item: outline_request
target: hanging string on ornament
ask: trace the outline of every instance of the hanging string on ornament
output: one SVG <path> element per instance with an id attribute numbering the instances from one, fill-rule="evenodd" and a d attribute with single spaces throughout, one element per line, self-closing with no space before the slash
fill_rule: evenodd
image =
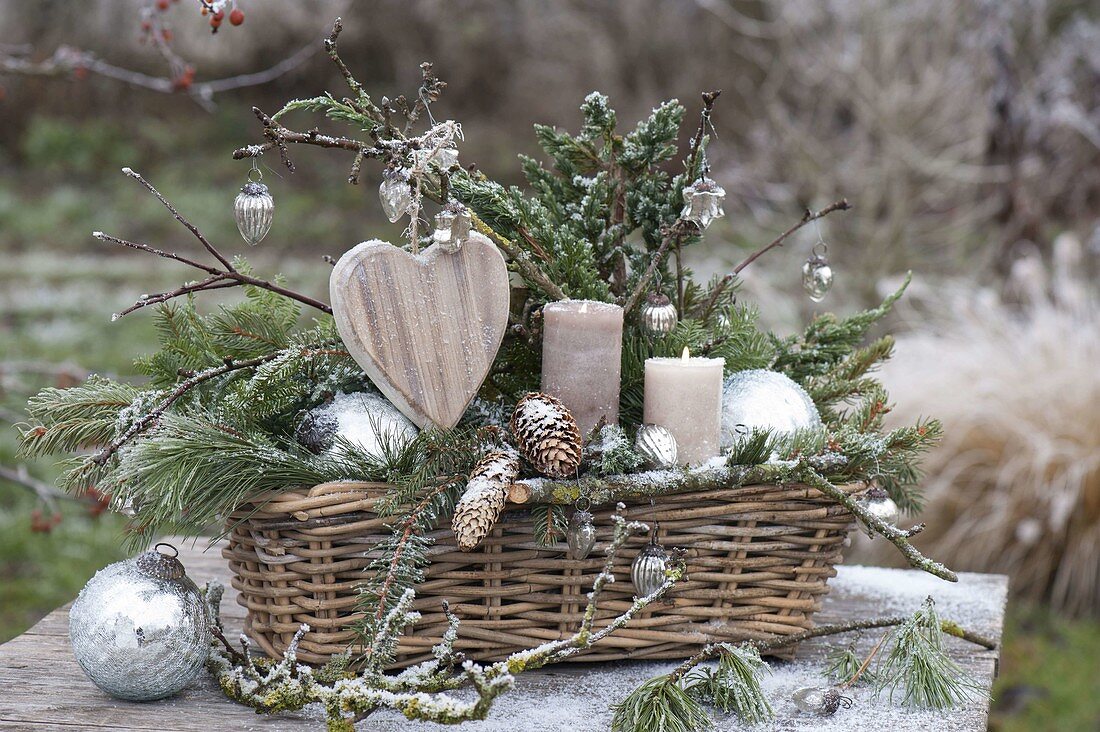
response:
<path id="1" fill-rule="evenodd" d="M 670 555 L 657 540 L 657 533 L 660 524 L 655 524 L 651 536 L 650 541 L 639 553 L 632 562 L 631 571 L 631 578 L 638 597 L 645 597 L 654 593 L 664 584 L 670 563 Z"/>
<path id="2" fill-rule="evenodd" d="M 240 234 L 248 244 L 254 246 L 264 239 L 269 232 L 273 222 L 274 202 L 267 186 L 261 183 L 262 173 L 257 166 L 255 157 L 253 158 L 247 181 L 236 197 L 234 203 L 234 217 Z"/>
<path id="3" fill-rule="evenodd" d="M 576 507 L 570 519 L 567 534 L 567 543 L 571 555 L 574 559 L 583 560 L 588 557 L 595 545 L 596 539 L 596 529 L 593 515 L 589 510 L 591 502 L 588 497 L 583 495 L 576 501 Z"/>
<path id="4" fill-rule="evenodd" d="M 810 255 L 802 266 L 802 285 L 809 298 L 814 302 L 821 302 L 833 285 L 833 273 L 827 258 L 828 246 L 822 237 L 818 223 L 815 219 L 814 225 L 817 232 L 818 240 L 813 247 Z"/>

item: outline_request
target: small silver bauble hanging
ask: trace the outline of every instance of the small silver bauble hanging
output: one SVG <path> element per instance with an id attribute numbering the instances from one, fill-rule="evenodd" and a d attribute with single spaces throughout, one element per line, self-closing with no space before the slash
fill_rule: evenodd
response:
<path id="1" fill-rule="evenodd" d="M 855 498 L 857 504 L 868 513 L 889 525 L 894 526 L 900 519 L 900 511 L 898 506 L 884 489 L 880 487 L 874 487 Z M 873 538 L 877 533 L 865 526 L 869 536 Z"/>
<path id="2" fill-rule="evenodd" d="M 586 559 L 592 551 L 596 541 L 596 531 L 593 514 L 587 510 L 587 500 L 584 500 L 585 508 L 581 508 L 582 502 L 578 500 L 578 507 L 570 518 L 567 534 L 567 542 L 571 556 L 575 559 L 580 560 Z"/>
<path id="3" fill-rule="evenodd" d="M 435 217 L 435 229 L 433 233 L 433 240 L 444 252 L 453 254 L 458 252 L 469 238 L 472 225 L 472 219 L 468 210 L 464 205 L 458 202 L 451 201 Z"/>
<path id="4" fill-rule="evenodd" d="M 702 229 L 706 229 L 713 220 L 724 216 L 723 204 L 725 193 L 723 188 L 706 175 L 683 189 L 684 206 L 680 218 L 695 223 Z"/>
<path id="5" fill-rule="evenodd" d="M 802 266 L 802 282 L 804 290 L 813 302 L 818 302 L 822 301 L 832 286 L 833 280 L 833 273 L 826 256 L 827 252 L 827 244 L 820 240 L 814 247 L 812 252 Z"/>
<path id="6" fill-rule="evenodd" d="M 845 709 L 852 707 L 852 700 L 848 697 L 841 695 L 837 689 L 821 687 L 803 687 L 793 692 L 793 700 L 796 707 L 803 712 L 825 717 L 834 715 L 842 705 Z"/>
<path id="7" fill-rule="evenodd" d="M 661 335 L 671 332 L 675 327 L 678 321 L 678 314 L 675 306 L 667 296 L 662 293 L 654 293 L 649 296 L 641 308 L 640 315 L 640 322 L 644 330 L 655 335 Z"/>
<path id="8" fill-rule="evenodd" d="M 635 440 L 635 449 L 642 458 L 646 466 L 653 469 L 664 470 L 671 469 L 677 465 L 678 455 L 678 448 L 675 436 L 669 429 L 661 425 L 653 424 L 644 424 L 638 430 Z"/>
<path id="9" fill-rule="evenodd" d="M 195 583 L 189 579 L 170 545 L 159 543 L 155 549 L 100 570 L 84 587 L 70 610 L 70 637 L 74 653 L 82 669 L 99 688 L 117 698 L 140 701 L 164 698 L 182 690 L 200 673 L 208 656 L 212 621 L 207 603 Z M 172 556 L 159 552 L 160 547 L 171 549 Z"/>
<path id="10" fill-rule="evenodd" d="M 401 168 L 386 168 L 383 173 L 383 179 L 379 189 L 379 196 L 385 214 L 391 223 L 395 223 L 404 216 L 415 206 L 415 202 L 408 171 Z"/>
<path id="11" fill-rule="evenodd" d="M 638 597 L 646 597 L 657 591 L 664 583 L 666 579 L 666 572 L 669 567 L 670 557 L 663 547 L 656 541 L 656 530 L 649 542 L 639 553 L 632 562 L 631 571 L 631 578 Z"/>
<path id="12" fill-rule="evenodd" d="M 723 450 L 731 448 L 745 435 L 751 433 L 753 429 L 769 430 L 778 434 L 789 434 L 799 429 L 821 428 L 822 423 L 816 405 L 805 390 L 786 375 L 768 370 L 757 369 L 735 372 L 726 378 L 723 386 L 721 436 L 720 445 Z"/>
<path id="13" fill-rule="evenodd" d="M 454 145 L 446 145 L 439 147 L 419 149 L 412 152 L 417 170 L 425 170 L 429 164 L 436 164 L 442 171 L 447 171 L 458 164 L 459 151 Z"/>
<path id="14" fill-rule="evenodd" d="M 249 173 L 249 180 L 241 189 L 234 202 L 234 216 L 240 234 L 249 245 L 255 245 L 265 238 L 273 224 L 274 203 L 267 186 L 259 182 L 262 178 L 262 173 L 255 166 Z M 257 176 L 255 180 L 251 179 L 254 173 Z"/>

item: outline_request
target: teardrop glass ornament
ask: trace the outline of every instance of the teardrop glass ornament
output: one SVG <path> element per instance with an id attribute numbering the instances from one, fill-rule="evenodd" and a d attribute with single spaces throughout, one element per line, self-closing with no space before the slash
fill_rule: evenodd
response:
<path id="1" fill-rule="evenodd" d="M 587 558 L 591 552 L 596 542 L 596 530 L 593 520 L 593 515 L 587 510 L 577 509 L 570 518 L 569 527 L 567 533 L 567 542 L 571 556 L 575 559 L 582 560 Z"/>
<path id="2" fill-rule="evenodd" d="M 259 182 L 250 180 L 241 189 L 234 202 L 234 217 L 239 231 L 244 240 L 250 245 L 254 246 L 264 239 L 272 227 L 274 210 L 274 202 L 267 186 Z"/>
<path id="3" fill-rule="evenodd" d="M 802 282 L 804 290 L 813 302 L 821 302 L 833 285 L 833 273 L 824 252 L 820 253 L 816 249 L 802 265 Z"/>
<path id="4" fill-rule="evenodd" d="M 383 174 L 383 179 L 379 189 L 379 195 L 383 211 L 391 223 L 395 223 L 409 212 L 414 205 L 414 196 L 410 186 L 408 172 L 402 169 L 387 169 Z"/>

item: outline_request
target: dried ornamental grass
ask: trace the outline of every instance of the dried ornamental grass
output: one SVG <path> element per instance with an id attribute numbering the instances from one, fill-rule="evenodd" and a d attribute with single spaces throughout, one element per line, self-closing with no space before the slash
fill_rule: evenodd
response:
<path id="1" fill-rule="evenodd" d="M 1100 409 L 1100 303 L 1077 278 L 1080 248 L 1065 237 L 1056 246 L 1054 275 L 1048 279 L 1037 260 L 1028 260 L 1018 268 L 1012 283 L 1019 305 L 1007 305 L 1002 298 L 961 285 L 938 288 L 917 304 L 923 311 L 918 329 L 898 340 L 898 357 L 886 367 L 883 378 L 898 403 L 892 418 L 900 421 L 931 412 L 943 418 L 946 439 L 925 461 L 928 508 L 922 516 L 929 526 L 923 538 L 957 568 L 1011 574 L 1013 590 L 1020 595 L 1048 600 L 1057 608 L 1076 615 L 1100 613 Z"/>

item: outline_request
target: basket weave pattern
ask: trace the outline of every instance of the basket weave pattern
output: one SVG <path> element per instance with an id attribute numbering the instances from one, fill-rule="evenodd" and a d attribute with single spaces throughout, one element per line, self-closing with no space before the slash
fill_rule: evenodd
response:
<path id="1" fill-rule="evenodd" d="M 575 661 L 682 658 L 709 641 L 735 641 L 777 634 L 793 634 L 811 627 L 854 522 L 851 514 L 807 486 L 760 485 L 671 495 L 627 503 L 626 519 L 660 523 L 659 540 L 666 548 L 685 548 L 689 575 L 666 596 Z M 268 654 L 279 658 L 302 623 L 312 626 L 300 643 L 299 660 L 319 664 L 352 644 L 357 588 L 376 553 L 371 549 L 388 534 L 384 521 L 370 510 L 389 487 L 381 483 L 332 483 L 260 497 L 240 507 L 230 520 L 235 524 L 223 554 L 229 562 L 239 602 L 247 608 L 246 633 Z M 536 544 L 530 511 L 510 507 L 478 550 L 460 553 L 448 526 L 434 532 L 426 580 L 418 586 L 415 607 L 424 617 L 401 642 L 396 666 L 406 666 L 428 659 L 447 626 L 440 604 L 445 598 L 462 620 L 457 648 L 474 660 L 495 660 L 545 641 L 567 637 L 578 628 L 591 585 L 605 561 L 603 550 L 611 536 L 610 507 L 594 511 L 600 539 L 588 560 L 570 559 L 563 541 L 550 548 Z M 615 565 L 615 582 L 605 588 L 595 626 L 600 627 L 629 607 L 634 596 L 629 563 L 649 538 L 636 536 L 620 552 Z"/>

